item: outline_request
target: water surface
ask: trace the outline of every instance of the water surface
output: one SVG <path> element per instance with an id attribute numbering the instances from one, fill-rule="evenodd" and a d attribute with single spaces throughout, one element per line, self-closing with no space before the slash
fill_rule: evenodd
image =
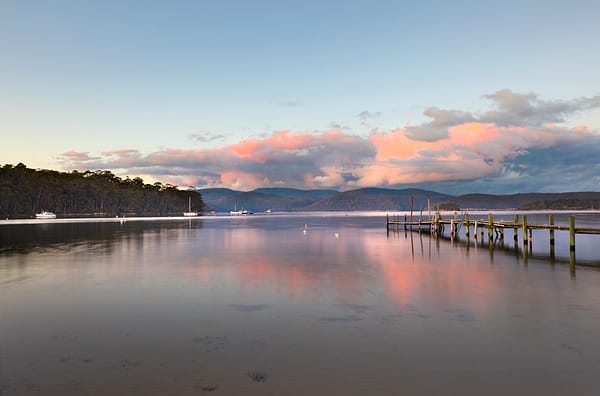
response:
<path id="1" fill-rule="evenodd" d="M 241 218 L 206 218 L 148 221 L 5 224 L 0 226 L 0 395 L 149 395 L 335 395 L 396 394 L 527 395 L 597 394 L 600 369 L 600 273 L 595 266 L 578 266 L 574 277 L 568 265 L 543 259 L 545 234 L 534 234 L 536 254 L 526 261 L 509 246 L 472 244 L 468 250 L 463 242 L 431 239 L 427 234 L 386 233 L 384 216 L 335 215 L 253 216 Z M 600 236 L 578 238 L 578 253 L 592 261 Z M 557 232 L 557 255 L 563 255 L 561 237 Z M 594 218 L 582 216 L 577 223 L 594 223 Z"/>

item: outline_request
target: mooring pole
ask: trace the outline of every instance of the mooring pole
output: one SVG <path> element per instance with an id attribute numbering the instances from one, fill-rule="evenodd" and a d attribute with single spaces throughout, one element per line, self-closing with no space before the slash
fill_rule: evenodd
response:
<path id="1" fill-rule="evenodd" d="M 465 213 L 465 224 L 466 228 L 465 233 L 466 231 L 466 237 L 468 243 L 470 236 L 470 229 L 469 218 L 469 214 L 467 213 Z"/>
<path id="2" fill-rule="evenodd" d="M 413 214 L 414 196 L 411 196 L 410 213 L 410 219 L 411 225 L 410 223 L 410 228 L 412 231 Z"/>
<path id="3" fill-rule="evenodd" d="M 550 228 L 549 234 L 550 242 L 550 253 L 551 259 L 555 259 L 555 236 L 554 229 Z M 549 220 L 549 225 L 552 227 L 554 224 L 554 215 L 550 213 Z"/>
<path id="4" fill-rule="evenodd" d="M 527 216 L 523 214 L 522 228 L 523 248 L 523 254 L 525 258 L 527 258 L 528 252 L 527 239 L 528 241 L 527 230 Z"/>
<path id="5" fill-rule="evenodd" d="M 514 222 L 515 226 L 513 228 L 513 236 L 515 247 L 517 247 L 518 243 L 518 228 L 519 216 L 520 215 L 516 214 L 514 216 Z"/>
<path id="6" fill-rule="evenodd" d="M 430 201 L 430 197 L 428 194 L 427 199 L 428 213 L 428 217 L 431 222 L 431 212 Z"/>
<path id="7" fill-rule="evenodd" d="M 570 250 L 572 257 L 573 255 L 573 262 L 575 259 L 575 217 L 573 216 L 569 216 L 569 252 Z"/>
<path id="8" fill-rule="evenodd" d="M 493 242 L 493 228 L 494 230 L 493 223 L 493 217 L 492 213 L 488 213 L 488 224 L 489 222 L 488 231 L 488 242 L 491 243 Z"/>
<path id="9" fill-rule="evenodd" d="M 575 252 L 575 227 L 574 216 L 570 216 L 569 219 L 569 230 L 570 238 L 569 236 L 570 252 L 570 273 L 572 278 L 576 277 L 575 276 L 575 265 L 576 261 Z"/>
<path id="10" fill-rule="evenodd" d="M 389 214 L 386 214 L 386 229 L 387 237 L 389 238 L 390 225 L 389 218 Z"/>

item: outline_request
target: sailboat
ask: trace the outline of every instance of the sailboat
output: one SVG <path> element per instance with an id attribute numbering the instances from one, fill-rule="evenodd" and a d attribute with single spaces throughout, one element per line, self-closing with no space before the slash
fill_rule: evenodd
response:
<path id="1" fill-rule="evenodd" d="M 230 210 L 230 215 L 235 216 L 240 215 L 247 214 L 247 211 L 243 210 L 237 210 L 237 201 L 235 204 L 235 209 L 231 211 Z"/>
<path id="2" fill-rule="evenodd" d="M 191 197 L 189 197 L 189 205 L 188 212 L 184 212 L 183 215 L 187 217 L 191 217 L 196 216 L 199 214 L 196 212 L 191 210 Z"/>

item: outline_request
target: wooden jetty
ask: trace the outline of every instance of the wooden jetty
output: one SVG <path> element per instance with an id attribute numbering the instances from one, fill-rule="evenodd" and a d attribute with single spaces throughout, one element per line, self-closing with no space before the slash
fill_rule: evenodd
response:
<path id="1" fill-rule="evenodd" d="M 600 228 L 575 227 L 575 216 L 569 216 L 569 226 L 554 224 L 554 215 L 550 214 L 548 224 L 538 224 L 528 223 L 526 214 L 522 216 L 520 221 L 518 213 L 514 215 L 513 221 L 495 221 L 491 212 L 486 218 L 474 220 L 465 211 L 460 218 L 457 212 L 449 218 L 442 218 L 441 213 L 437 212 L 426 220 L 420 217 L 418 221 L 414 220 L 411 213 L 410 220 L 406 214 L 403 219 L 399 216 L 386 216 L 387 231 L 403 229 L 407 231 L 429 232 L 432 236 L 443 236 L 447 227 L 451 238 L 457 238 L 460 227 L 465 227 L 465 236 L 468 242 L 472 236 L 474 240 L 478 241 L 478 232 L 483 243 L 486 230 L 487 238 L 491 245 L 495 239 L 504 241 L 504 233 L 506 229 L 512 229 L 514 244 L 518 247 L 519 229 L 522 233 L 523 254 L 526 258 L 531 248 L 532 238 L 532 230 L 549 230 L 550 255 L 552 259 L 555 255 L 555 231 L 569 231 L 570 264 L 575 266 L 575 234 L 595 234 L 600 235 Z"/>

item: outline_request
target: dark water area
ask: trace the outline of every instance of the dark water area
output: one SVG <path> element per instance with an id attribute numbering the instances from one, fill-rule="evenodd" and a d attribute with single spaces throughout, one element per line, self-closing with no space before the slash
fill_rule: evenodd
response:
<path id="1" fill-rule="evenodd" d="M 0 225 L 0 395 L 438 395 L 442 394 L 479 395 L 597 395 L 600 370 L 600 276 L 600 236 L 577 236 L 577 256 L 591 265 L 578 266 L 574 275 L 568 263 L 568 233 L 556 232 L 556 261 L 547 260 L 547 232 L 535 232 L 531 255 L 525 260 L 520 250 L 512 247 L 512 231 L 507 231 L 504 243 L 466 245 L 462 237 L 457 240 L 434 239 L 426 234 L 395 232 L 387 234 L 384 215 L 295 215 L 288 216 L 210 217 L 187 219 L 91 222 L 44 222 Z M 596 214 L 577 214 L 577 226 L 600 226 Z M 547 222 L 546 214 L 528 216 L 528 222 Z"/>

